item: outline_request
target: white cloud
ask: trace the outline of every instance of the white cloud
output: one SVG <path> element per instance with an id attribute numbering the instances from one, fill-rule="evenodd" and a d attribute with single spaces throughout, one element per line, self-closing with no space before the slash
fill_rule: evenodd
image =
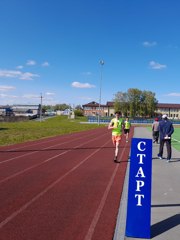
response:
<path id="1" fill-rule="evenodd" d="M 21 72 L 20 71 L 10 70 L 0 70 L 0 77 L 13 78 L 15 78 L 21 75 Z"/>
<path id="2" fill-rule="evenodd" d="M 78 98 L 78 99 L 85 100 L 89 101 L 93 99 L 91 97 L 81 96 L 79 97 Z"/>
<path id="3" fill-rule="evenodd" d="M 55 94 L 55 93 L 48 92 L 44 93 L 48 96 L 56 95 Z"/>
<path id="4" fill-rule="evenodd" d="M 83 75 L 89 76 L 93 74 L 90 72 L 82 72 L 82 76 Z"/>
<path id="5" fill-rule="evenodd" d="M 3 98 L 5 98 L 9 96 L 6 94 L 1 94 L 0 92 L 0 97 Z"/>
<path id="6" fill-rule="evenodd" d="M 44 67 L 48 67 L 50 64 L 46 61 L 47 62 L 43 62 L 41 65 Z"/>
<path id="7" fill-rule="evenodd" d="M 6 102 L 10 99 L 14 99 L 18 97 L 14 95 L 0 94 L 0 98 L 5 98 Z"/>
<path id="8" fill-rule="evenodd" d="M 24 94 L 22 97 L 22 98 L 31 99 L 39 98 L 40 100 L 41 96 L 39 93 L 39 95 L 37 94 Z"/>
<path id="9" fill-rule="evenodd" d="M 13 86 L 0 85 L 0 91 L 7 91 L 17 89 Z"/>
<path id="10" fill-rule="evenodd" d="M 21 65 L 20 65 L 15 68 L 17 69 L 21 69 L 25 68 Z"/>
<path id="11" fill-rule="evenodd" d="M 150 61 L 149 64 L 150 68 L 155 69 L 161 70 L 162 69 L 166 68 L 167 66 L 156 62 L 154 61 Z"/>
<path id="12" fill-rule="evenodd" d="M 49 104 L 50 101 L 52 105 L 53 101 L 55 105 L 56 104 L 58 104 L 54 102 L 54 98 L 50 96 L 54 95 L 53 93 L 49 93 L 49 94 L 48 96 L 46 92 L 45 95 L 47 96 L 43 96 L 40 94 L 25 94 L 20 98 L 23 98 L 23 102 L 27 102 L 27 101 L 29 102 L 38 104 L 39 103 L 42 101 L 44 105 L 45 104 Z M 42 96 L 42 99 L 41 98 Z"/>
<path id="13" fill-rule="evenodd" d="M 32 66 L 36 65 L 36 61 L 32 60 L 27 60 L 26 65 L 31 66 Z"/>
<path id="14" fill-rule="evenodd" d="M 39 77 L 39 75 L 38 74 L 34 74 L 29 72 L 24 72 L 26 73 L 21 73 L 21 75 L 19 79 L 24 80 L 33 80 L 34 77 Z"/>
<path id="15" fill-rule="evenodd" d="M 0 77 L 11 78 L 18 78 L 22 80 L 33 80 L 34 77 L 39 77 L 39 75 L 38 74 L 34 74 L 29 72 L 24 72 L 16 70 L 0 70 Z"/>
<path id="16" fill-rule="evenodd" d="M 180 97 L 180 93 L 170 93 L 165 96 L 179 97 Z"/>
<path id="17" fill-rule="evenodd" d="M 154 42 L 145 41 L 144 43 L 143 41 L 143 46 L 146 47 L 153 47 L 157 45 L 157 42 L 153 41 Z"/>
<path id="18" fill-rule="evenodd" d="M 77 88 L 95 88 L 95 85 L 92 85 L 88 83 L 87 83 L 73 82 L 71 85 L 72 87 Z"/>

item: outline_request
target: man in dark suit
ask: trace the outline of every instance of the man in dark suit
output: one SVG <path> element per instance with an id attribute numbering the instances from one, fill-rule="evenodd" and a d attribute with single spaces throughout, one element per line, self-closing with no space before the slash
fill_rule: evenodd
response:
<path id="1" fill-rule="evenodd" d="M 174 130 L 174 128 L 172 122 L 168 120 L 167 115 L 163 115 L 162 117 L 162 121 L 160 121 L 159 126 L 160 140 L 160 144 L 158 158 L 161 159 L 162 159 L 163 155 L 163 150 L 165 142 L 166 143 L 167 151 L 167 161 L 168 163 L 171 159 L 172 152 L 171 141 L 171 135 L 173 134 Z"/>

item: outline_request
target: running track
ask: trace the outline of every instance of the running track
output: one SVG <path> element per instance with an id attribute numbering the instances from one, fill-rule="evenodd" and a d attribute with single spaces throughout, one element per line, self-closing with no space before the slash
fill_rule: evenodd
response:
<path id="1" fill-rule="evenodd" d="M 121 142 L 119 157 L 120 163 L 113 163 L 114 150 L 111 140 L 111 134 L 107 127 L 89 131 L 53 137 L 25 143 L 13 145 L 5 147 L 0 147 L 0 240 L 106 240 L 110 240 L 113 238 L 126 169 L 129 154 L 130 142 L 126 143 L 124 136 Z M 134 133 L 132 128 L 131 135 Z"/>

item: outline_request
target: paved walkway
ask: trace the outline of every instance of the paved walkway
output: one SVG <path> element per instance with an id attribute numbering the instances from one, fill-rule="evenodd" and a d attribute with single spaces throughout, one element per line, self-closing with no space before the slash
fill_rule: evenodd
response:
<path id="1" fill-rule="evenodd" d="M 179 187 L 180 179 L 180 152 L 172 148 L 172 159 L 170 163 L 166 163 L 166 159 L 160 160 L 157 157 L 158 152 L 159 148 L 159 144 L 153 144 L 153 153 L 152 176 L 152 203 L 151 212 L 151 239 L 156 240 L 176 240 L 180 239 L 180 185 Z M 120 206 L 114 238 L 114 240 L 122 240 L 126 239 L 129 240 L 138 238 L 126 238 L 125 235 L 126 215 L 127 205 L 127 194 L 128 188 L 129 170 L 129 166 L 128 166 L 125 180 L 123 193 L 121 201 Z M 142 127 L 135 128 L 134 137 L 137 138 L 151 138 L 151 133 L 146 128 Z M 164 150 L 164 157 L 166 157 L 166 145 Z"/>

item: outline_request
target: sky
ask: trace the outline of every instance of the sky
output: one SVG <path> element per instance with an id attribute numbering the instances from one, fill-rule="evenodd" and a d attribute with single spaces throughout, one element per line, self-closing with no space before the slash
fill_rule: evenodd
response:
<path id="1" fill-rule="evenodd" d="M 0 105 L 25 104 L 37 104 L 41 103 L 45 105 L 68 104 L 73 106 L 85 104 L 94 101 L 104 104 L 108 101 L 113 101 L 117 92 L 127 92 L 130 87 L 153 92 L 159 103 L 180 103 L 180 0 L 75 0 L 0 0 Z"/>

